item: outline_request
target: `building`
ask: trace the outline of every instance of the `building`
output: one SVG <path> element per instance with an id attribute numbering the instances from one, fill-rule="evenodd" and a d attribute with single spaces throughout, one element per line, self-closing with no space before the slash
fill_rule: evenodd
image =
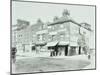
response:
<path id="1" fill-rule="evenodd" d="M 36 32 L 36 36 L 37 38 L 35 43 L 36 47 L 36 49 L 41 51 L 46 50 L 46 47 L 45 46 L 47 42 L 47 38 L 48 32 L 47 25 L 43 23 L 40 19 L 38 19 L 37 24 L 38 30 Z"/>
<path id="2" fill-rule="evenodd" d="M 62 55 L 61 54 L 66 56 L 69 55 L 83 54 L 87 54 L 88 51 L 86 50 L 89 50 L 89 44 L 91 36 L 90 37 L 91 27 L 90 25 L 86 23 L 82 23 L 80 24 L 75 21 L 71 19 L 70 20 L 70 15 L 68 11 L 66 10 L 65 9 L 62 15 L 63 16 L 59 18 L 57 17 L 54 18 L 54 22 L 50 23 L 48 26 L 49 29 L 48 30 L 49 34 L 48 37 L 49 35 L 48 39 L 49 41 L 47 45 L 48 47 L 48 49 L 52 50 L 52 48 L 55 52 L 54 55 L 60 55 L 58 54 Z"/>
<path id="3" fill-rule="evenodd" d="M 35 51 L 39 52 L 44 51 L 44 52 L 46 51 L 50 51 L 51 53 L 51 57 L 52 55 L 57 56 L 69 56 L 74 55 L 83 54 L 85 53 L 86 55 L 88 51 L 85 50 L 89 50 L 89 44 L 90 40 L 88 40 L 92 37 L 90 36 L 91 26 L 89 24 L 85 23 L 78 23 L 70 18 L 70 14 L 66 8 L 63 12 L 61 17 L 59 17 L 55 16 L 53 20 L 53 22 L 45 23 L 40 20 L 42 19 L 38 19 L 36 23 L 32 25 L 30 25 L 28 21 L 21 20 L 17 20 L 16 38 L 16 44 L 17 50 L 24 52 L 33 52 Z"/>
<path id="4" fill-rule="evenodd" d="M 30 37 L 29 33 L 28 28 L 29 30 L 29 22 L 27 21 L 22 20 L 18 19 L 17 22 L 16 26 L 15 24 L 16 27 L 13 32 L 14 32 L 14 34 L 16 37 L 16 45 L 15 45 L 18 51 L 19 52 L 23 52 L 27 51 L 28 52 L 27 48 L 29 45 L 29 37 L 30 39 L 29 35 Z"/>

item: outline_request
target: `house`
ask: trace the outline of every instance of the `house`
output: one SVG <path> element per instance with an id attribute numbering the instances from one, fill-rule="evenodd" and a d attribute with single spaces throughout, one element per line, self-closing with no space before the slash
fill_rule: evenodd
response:
<path id="1" fill-rule="evenodd" d="M 53 20 L 53 22 L 45 23 L 40 20 L 42 19 L 38 19 L 36 23 L 32 25 L 30 25 L 28 21 L 20 20 L 19 19 L 17 20 L 16 37 L 16 46 L 19 51 L 25 52 L 44 51 L 50 51 L 51 53 L 51 57 L 52 55 L 52 54 L 56 56 L 69 56 L 74 55 L 83 54 L 85 53 L 86 55 L 88 51 L 85 50 L 89 50 L 89 46 L 90 40 L 89 40 L 91 37 L 90 33 L 91 31 L 91 26 L 89 24 L 85 23 L 79 23 L 70 18 L 70 14 L 66 8 L 62 13 L 62 16 L 60 17 L 55 16 Z"/>

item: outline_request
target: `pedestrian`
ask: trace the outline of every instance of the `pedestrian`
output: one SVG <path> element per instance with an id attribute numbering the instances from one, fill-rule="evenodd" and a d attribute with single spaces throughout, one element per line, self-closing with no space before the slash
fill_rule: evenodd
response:
<path id="1" fill-rule="evenodd" d="M 92 50 L 88 49 L 88 59 L 91 59 L 91 51 Z"/>
<path id="2" fill-rule="evenodd" d="M 36 54 L 39 54 L 40 48 L 41 47 L 37 47 L 36 50 Z"/>
<path id="3" fill-rule="evenodd" d="M 50 51 L 50 55 L 51 57 L 54 56 L 54 51 L 51 47 Z"/>
<path id="4" fill-rule="evenodd" d="M 91 59 L 91 55 L 89 53 L 88 55 L 88 59 Z"/>
<path id="5" fill-rule="evenodd" d="M 16 54 L 17 50 L 16 47 L 13 47 L 11 51 L 12 61 L 14 64 L 16 61 Z"/>
<path id="6" fill-rule="evenodd" d="M 62 49 L 60 48 L 58 48 L 58 55 L 61 56 L 61 53 Z"/>

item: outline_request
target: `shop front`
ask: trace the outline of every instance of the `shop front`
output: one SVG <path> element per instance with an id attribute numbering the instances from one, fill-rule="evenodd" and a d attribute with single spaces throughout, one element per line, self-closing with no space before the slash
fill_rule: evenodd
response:
<path id="1" fill-rule="evenodd" d="M 36 50 L 35 43 L 32 43 L 31 46 L 31 51 L 34 52 Z"/>
<path id="2" fill-rule="evenodd" d="M 60 41 L 58 44 L 58 54 L 56 55 L 61 56 L 68 56 L 68 52 L 69 52 L 68 48 L 69 46 L 69 42 Z"/>
<path id="3" fill-rule="evenodd" d="M 48 49 L 50 52 L 50 56 L 57 56 L 58 51 L 57 50 L 57 46 L 58 42 L 56 41 L 54 42 L 50 42 L 46 44 L 48 45 L 46 45 Z"/>
<path id="4" fill-rule="evenodd" d="M 80 52 L 79 47 L 77 44 L 77 42 L 70 42 L 70 48 L 69 52 L 70 50 L 69 54 L 70 56 L 75 55 L 79 55 Z"/>
<path id="5" fill-rule="evenodd" d="M 46 44 L 45 42 L 39 42 L 35 44 L 35 49 L 38 54 L 40 52 L 46 50 L 46 46 L 45 48 Z"/>

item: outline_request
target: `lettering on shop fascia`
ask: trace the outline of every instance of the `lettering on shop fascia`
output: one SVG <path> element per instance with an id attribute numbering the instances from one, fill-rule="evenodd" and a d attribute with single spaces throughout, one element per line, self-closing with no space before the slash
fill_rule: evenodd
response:
<path id="1" fill-rule="evenodd" d="M 39 31 L 35 34 L 41 34 L 49 32 L 46 30 L 41 30 L 43 31 Z"/>
<path id="2" fill-rule="evenodd" d="M 66 29 L 61 29 L 61 30 L 50 32 L 49 35 L 55 35 L 59 32 L 66 31 Z"/>

